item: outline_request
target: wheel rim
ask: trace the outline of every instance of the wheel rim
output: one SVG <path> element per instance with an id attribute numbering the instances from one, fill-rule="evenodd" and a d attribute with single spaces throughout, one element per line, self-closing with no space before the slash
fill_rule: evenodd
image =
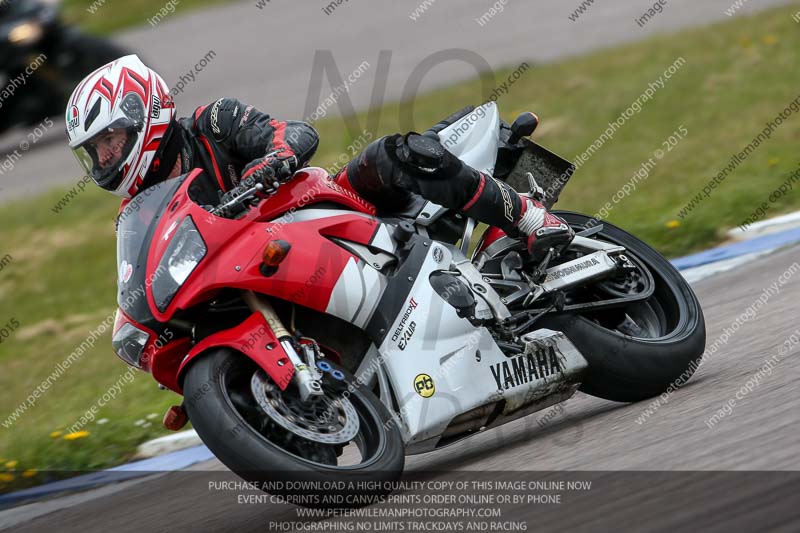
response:
<path id="1" fill-rule="evenodd" d="M 683 334 L 686 329 L 685 299 L 679 297 L 679 289 L 661 274 L 661 270 L 645 252 L 650 249 L 634 250 L 626 239 L 618 238 L 606 231 L 602 231 L 597 235 L 604 242 L 626 246 L 625 256 L 636 266 L 637 271 L 646 267 L 656 287 L 649 299 L 633 303 L 617 310 L 607 310 L 577 314 L 609 331 L 635 340 L 648 341 L 661 341 Z M 634 291 L 641 286 L 635 274 L 633 280 L 612 280 L 595 284 L 596 288 L 615 297 L 627 290 Z M 567 220 L 577 233 L 586 228 L 584 224 L 572 222 L 579 217 L 587 221 L 592 219 L 583 215 L 571 213 L 558 213 Z"/>
<path id="2" fill-rule="evenodd" d="M 386 446 L 383 423 L 381 417 L 357 389 L 346 389 L 352 391 L 348 398 L 331 399 L 341 395 L 341 383 L 328 376 L 323 380 L 323 390 L 330 403 L 336 407 L 330 414 L 344 412 L 357 418 L 340 422 L 333 431 L 318 432 L 316 440 L 309 438 L 313 432 L 308 422 L 303 423 L 296 417 L 299 398 L 271 404 L 279 390 L 284 395 L 294 394 L 292 385 L 284 392 L 258 367 L 248 359 L 240 364 L 230 366 L 221 378 L 222 389 L 227 402 L 233 409 L 245 428 L 253 432 L 266 445 L 275 448 L 299 461 L 318 469 L 354 470 L 366 468 L 379 460 Z M 264 399 L 273 407 L 264 410 L 253 387 L 253 382 L 264 383 Z M 292 422 L 287 415 L 296 416 Z M 321 413 L 310 409 L 308 413 Z M 261 387 L 256 383 L 255 391 Z"/>
<path id="3" fill-rule="evenodd" d="M 653 280 L 656 288 L 647 300 L 636 302 L 619 309 L 609 309 L 594 311 L 574 312 L 572 315 L 582 317 L 615 334 L 642 341 L 662 341 L 684 334 L 689 328 L 686 322 L 685 301 L 678 297 L 679 289 L 661 275 L 658 268 L 646 257 L 637 250 L 632 250 L 630 244 L 604 231 L 599 234 L 603 241 L 624 246 L 628 249 L 625 254 L 638 270 L 646 268 Z M 642 288 L 641 279 L 637 281 L 619 280 L 602 281 L 589 287 L 604 292 L 607 296 L 618 297 L 624 292 L 630 293 Z M 492 249 L 487 249 L 487 256 L 496 258 L 518 249 L 520 245 L 518 240 L 506 237 L 495 242 Z M 558 215 L 565 219 L 576 232 L 587 229 L 582 222 L 592 220 L 591 218 L 577 213 L 559 212 Z M 582 301 L 597 301 L 603 298 L 582 299 Z M 617 229 L 610 225 L 606 227 Z"/>

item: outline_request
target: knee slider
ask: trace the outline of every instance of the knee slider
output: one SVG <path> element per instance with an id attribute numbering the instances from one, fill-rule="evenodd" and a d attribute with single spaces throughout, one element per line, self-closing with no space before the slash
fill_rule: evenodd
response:
<path id="1" fill-rule="evenodd" d="M 396 149 L 395 154 L 400 161 L 424 172 L 433 172 L 442 167 L 447 152 L 438 140 L 431 137 L 424 136 L 414 133 L 410 133 L 405 136 L 395 140 L 396 144 Z"/>

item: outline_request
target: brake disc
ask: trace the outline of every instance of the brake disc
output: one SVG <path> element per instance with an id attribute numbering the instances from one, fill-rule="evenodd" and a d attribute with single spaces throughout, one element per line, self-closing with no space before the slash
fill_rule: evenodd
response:
<path id="1" fill-rule="evenodd" d="M 268 378 L 263 370 L 258 370 L 251 379 L 251 389 L 257 402 L 271 420 L 283 428 L 296 435 L 314 442 L 331 445 L 345 444 L 353 440 L 358 433 L 359 423 L 356 409 L 347 398 L 330 398 L 327 391 L 312 402 L 302 402 L 298 396 L 283 391 Z"/>

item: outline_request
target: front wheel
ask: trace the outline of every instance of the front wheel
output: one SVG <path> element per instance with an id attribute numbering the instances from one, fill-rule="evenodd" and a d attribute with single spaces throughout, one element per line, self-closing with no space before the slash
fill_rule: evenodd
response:
<path id="1" fill-rule="evenodd" d="M 564 332 L 589 362 L 589 372 L 580 389 L 590 395 L 621 402 L 633 402 L 653 397 L 680 386 L 691 377 L 702 359 L 706 338 L 704 317 L 697 298 L 688 283 L 669 261 L 638 238 L 611 224 L 603 221 L 603 230 L 592 237 L 599 240 L 625 246 L 626 255 L 652 276 L 654 291 L 648 299 L 615 309 L 546 317 L 537 325 Z M 593 219 L 585 215 L 569 212 L 555 212 L 578 232 L 586 228 Z M 635 283 L 611 283 L 600 284 L 602 291 L 616 295 L 627 289 L 633 290 Z"/>
<path id="2" fill-rule="evenodd" d="M 371 392 L 363 387 L 347 372 L 326 360 L 320 365 L 326 369 L 322 383 L 324 396 L 314 403 L 302 402 L 291 384 L 284 392 L 251 360 L 238 352 L 220 347 L 203 355 L 188 368 L 184 383 L 185 405 L 192 424 L 203 441 L 224 464 L 246 480 L 258 483 L 265 491 L 286 497 L 288 501 L 310 507 L 339 507 L 370 503 L 357 495 L 388 493 L 404 467 L 404 448 L 400 432 L 387 410 Z"/>

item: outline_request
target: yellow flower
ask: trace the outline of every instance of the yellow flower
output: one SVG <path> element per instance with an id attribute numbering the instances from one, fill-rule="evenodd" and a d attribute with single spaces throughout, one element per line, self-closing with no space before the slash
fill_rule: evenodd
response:
<path id="1" fill-rule="evenodd" d="M 14 480 L 15 476 L 12 474 L 4 473 L 0 473 L 0 482 L 10 482 Z"/>
<path id="2" fill-rule="evenodd" d="M 22 473 L 22 476 L 26 478 L 30 478 L 35 476 L 38 472 L 37 470 L 33 469 L 28 469 Z"/>
<path id="3" fill-rule="evenodd" d="M 774 35 L 769 34 L 771 35 L 765 35 L 762 39 L 765 44 L 772 45 L 776 44 L 778 42 L 778 38 Z"/>
<path id="4" fill-rule="evenodd" d="M 15 468 L 17 466 L 18 462 L 17 460 L 12 460 L 7 462 L 6 461 L 5 466 L 6 468 L 11 469 Z"/>
<path id="5" fill-rule="evenodd" d="M 74 440 L 82 438 L 88 437 L 90 433 L 85 430 L 80 431 L 66 434 L 63 438 L 66 440 Z"/>
<path id="6" fill-rule="evenodd" d="M 666 227 L 669 229 L 675 229 L 679 227 L 681 223 L 677 220 L 671 220 L 667 222 Z"/>
<path id="7" fill-rule="evenodd" d="M 773 167 L 777 165 L 780 161 L 780 159 L 778 158 L 772 158 L 768 160 L 768 166 Z"/>
<path id="8" fill-rule="evenodd" d="M 49 433 L 51 438 L 56 438 L 60 437 L 63 433 L 63 431 L 59 430 Z"/>

